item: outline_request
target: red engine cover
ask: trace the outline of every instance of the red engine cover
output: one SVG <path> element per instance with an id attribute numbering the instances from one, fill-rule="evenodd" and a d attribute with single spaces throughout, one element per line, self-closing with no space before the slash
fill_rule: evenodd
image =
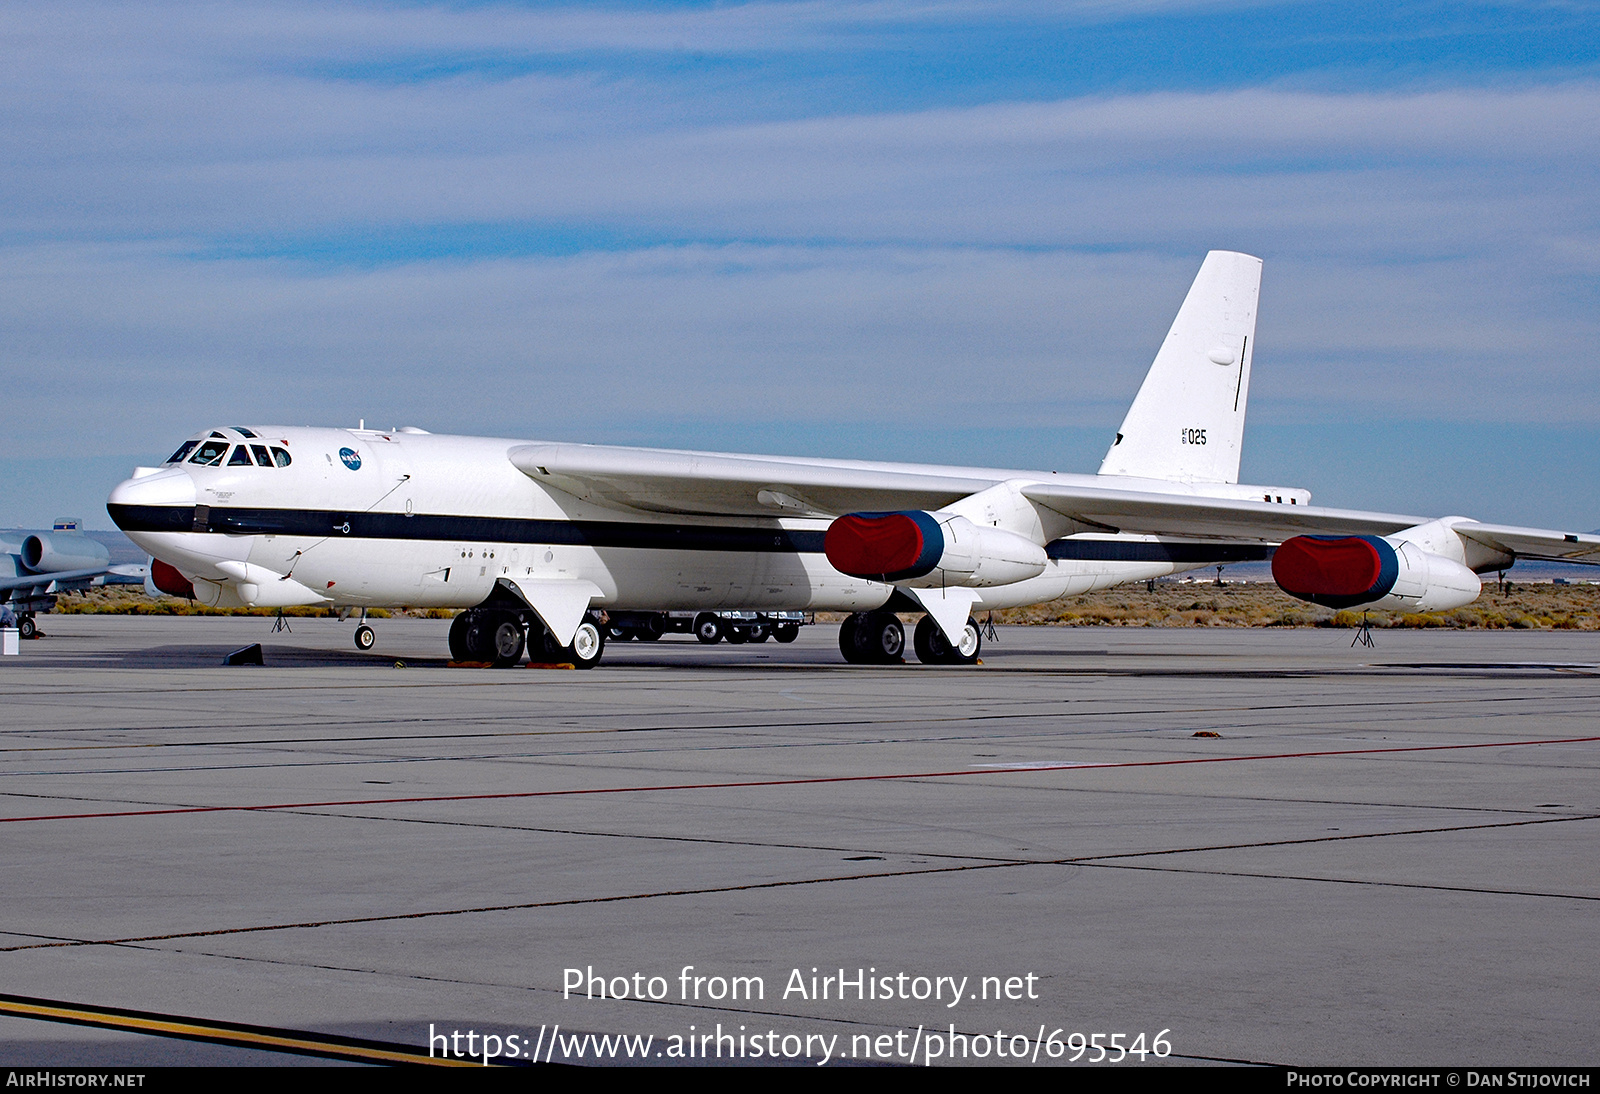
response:
<path id="1" fill-rule="evenodd" d="M 1287 540 L 1277 548 L 1272 560 L 1272 576 L 1283 590 L 1297 597 L 1335 606 L 1344 601 L 1355 603 L 1385 596 L 1395 581 L 1394 550 L 1382 540 L 1368 536 L 1336 537 L 1299 536 Z"/>
<path id="2" fill-rule="evenodd" d="M 175 596 L 194 599 L 195 592 L 191 582 L 172 566 L 158 559 L 153 559 L 151 565 L 151 582 L 159 591 Z"/>
<path id="3" fill-rule="evenodd" d="M 915 569 L 924 554 L 926 543 L 920 524 L 907 513 L 853 514 L 840 517 L 829 526 L 824 541 L 825 554 L 832 566 L 843 574 L 864 577 L 881 577 Z"/>

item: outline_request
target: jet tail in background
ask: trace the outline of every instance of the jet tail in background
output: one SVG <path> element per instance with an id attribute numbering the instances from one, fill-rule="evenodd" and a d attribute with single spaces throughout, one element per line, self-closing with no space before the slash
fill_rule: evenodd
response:
<path id="1" fill-rule="evenodd" d="M 1100 468 L 1100 474 L 1189 482 L 1234 483 L 1238 481 L 1262 263 L 1259 258 L 1235 252 L 1213 251 L 1208 254 Z"/>

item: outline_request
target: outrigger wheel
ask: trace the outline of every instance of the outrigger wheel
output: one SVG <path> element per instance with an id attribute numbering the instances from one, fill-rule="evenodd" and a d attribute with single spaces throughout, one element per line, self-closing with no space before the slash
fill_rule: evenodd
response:
<path id="1" fill-rule="evenodd" d="M 969 617 L 962 632 L 960 642 L 953 648 L 931 616 L 925 616 L 918 623 L 914 632 L 913 643 L 918 659 L 925 664 L 972 664 L 977 661 L 981 647 L 981 633 L 975 620 Z"/>

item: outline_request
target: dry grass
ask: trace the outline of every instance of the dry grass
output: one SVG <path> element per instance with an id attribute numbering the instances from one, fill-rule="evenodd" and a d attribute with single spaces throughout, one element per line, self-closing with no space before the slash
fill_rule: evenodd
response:
<path id="1" fill-rule="evenodd" d="M 995 622 L 1027 625 L 1185 627 L 1359 627 L 1362 611 L 1334 611 L 1294 599 L 1270 583 L 1215 584 L 1158 582 L 1151 593 L 1143 582 L 1030 607 L 995 612 Z M 1474 604 L 1447 612 L 1411 613 L 1373 611 L 1367 615 L 1374 628 L 1519 629 L 1559 629 L 1600 630 L 1600 585 L 1515 584 L 1503 595 L 1498 584 L 1489 584 Z"/>

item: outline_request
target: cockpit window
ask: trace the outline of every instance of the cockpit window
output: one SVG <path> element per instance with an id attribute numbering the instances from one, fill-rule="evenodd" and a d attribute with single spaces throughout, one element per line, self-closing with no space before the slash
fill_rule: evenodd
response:
<path id="1" fill-rule="evenodd" d="M 195 440 L 188 440 L 166 461 L 168 464 L 181 462 L 195 447 L 199 442 Z"/>
<path id="2" fill-rule="evenodd" d="M 256 439 L 258 435 L 245 427 L 235 426 L 233 429 L 242 436 L 249 439 Z"/>
<path id="3" fill-rule="evenodd" d="M 273 446 L 271 450 L 277 467 L 288 467 L 291 463 L 291 456 L 285 449 Z"/>
<path id="4" fill-rule="evenodd" d="M 228 461 L 228 466 L 251 466 L 251 458 L 247 446 L 241 444 L 235 448 L 232 455 Z"/>
<path id="5" fill-rule="evenodd" d="M 226 440 L 208 440 L 201 443 L 189 462 L 203 466 L 220 466 L 230 446 Z"/>
<path id="6" fill-rule="evenodd" d="M 266 447 L 262 445 L 251 445 L 250 449 L 254 456 L 257 464 L 262 467 L 272 467 L 273 463 L 270 455 Z"/>

